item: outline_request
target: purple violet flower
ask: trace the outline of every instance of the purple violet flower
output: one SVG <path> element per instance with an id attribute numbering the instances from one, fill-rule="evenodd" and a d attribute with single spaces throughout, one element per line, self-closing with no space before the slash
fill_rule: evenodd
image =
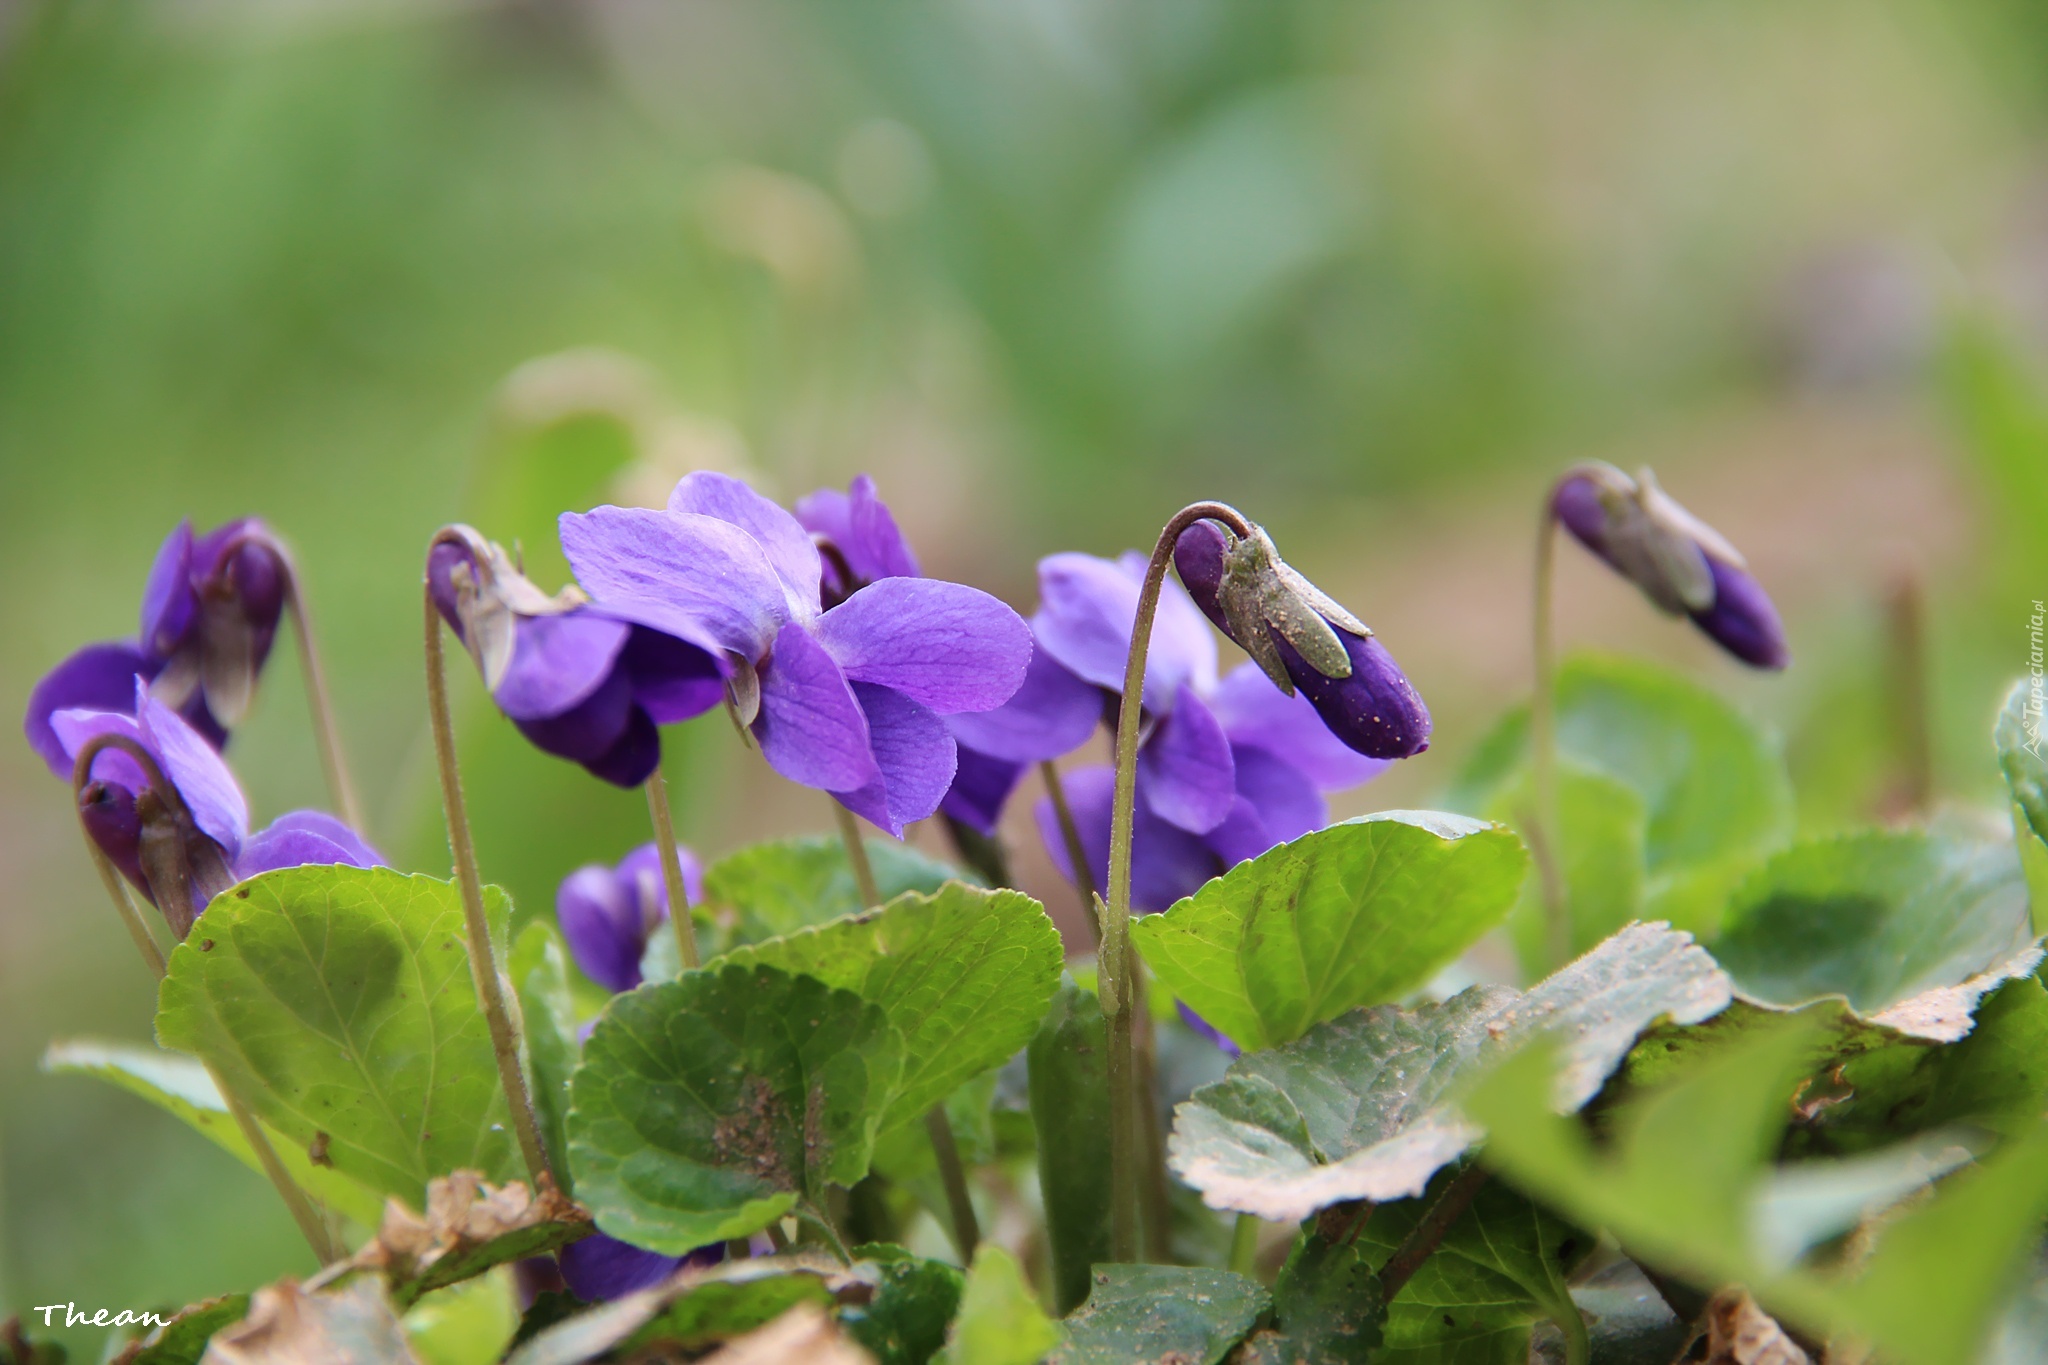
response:
<path id="1" fill-rule="evenodd" d="M 921 577 L 918 561 L 869 475 L 856 476 L 845 493 L 832 489 L 820 489 L 795 503 L 796 520 L 811 534 L 821 556 L 821 602 L 826 609 L 839 605 L 861 588 L 888 577 Z"/>
<path id="2" fill-rule="evenodd" d="M 268 871 L 310 864 L 385 866 L 385 860 L 344 823 L 327 813 L 307 810 L 289 813 L 251 835 L 247 803 L 230 769 L 204 737 L 167 704 L 152 695 L 143 676 L 131 678 L 134 711 L 67 709 L 50 716 L 51 727 L 67 758 L 74 759 L 96 736 L 117 735 L 133 741 L 154 759 L 190 814 L 189 827 L 176 820 L 155 792 L 141 763 L 119 748 L 102 749 L 93 759 L 88 781 L 78 794 L 80 814 L 91 836 L 120 872 L 154 905 L 190 903 L 195 917 L 212 897 L 237 881 Z M 167 877 L 180 883 L 175 894 L 165 897 Z M 171 924 L 181 940 L 190 924 Z"/>
<path id="3" fill-rule="evenodd" d="M 1392 657 L 1364 625 L 1281 562 L 1262 532 L 1254 539 L 1236 540 L 1219 524 L 1204 519 L 1187 528 L 1174 549 L 1178 574 L 1205 616 L 1264 667 L 1278 685 L 1303 692 L 1333 734 L 1358 753 L 1385 759 L 1410 757 L 1427 749 L 1432 720 L 1422 699 Z"/>
<path id="4" fill-rule="evenodd" d="M 63 710 L 102 710 L 133 714 L 135 677 L 150 681 L 152 694 L 176 710 L 217 750 L 224 746 L 229 729 L 245 715 L 257 679 L 273 645 L 288 589 L 290 569 L 281 545 L 259 519 L 235 519 L 202 536 L 195 536 L 189 520 L 181 522 L 161 545 L 145 583 L 138 639 L 91 644 L 77 651 L 42 678 L 32 692 L 23 722 L 27 742 L 59 777 L 70 778 L 69 763 L 49 718 Z"/>
<path id="5" fill-rule="evenodd" d="M 1647 467 L 1634 478 L 1608 464 L 1591 462 L 1575 467 L 1558 482 L 1551 499 L 1552 515 L 1583 545 L 1642 590 L 1655 607 L 1669 615 L 1685 615 L 1732 656 L 1759 669 L 1780 670 L 1790 662 L 1781 621 L 1768 595 L 1749 573 L 1743 557 L 1725 538 L 1664 493 Z"/>
<path id="6" fill-rule="evenodd" d="M 827 610 L 820 550 L 798 518 L 730 476 L 699 471 L 679 482 L 665 510 L 607 507 L 561 517 L 561 542 L 580 582 L 607 616 L 703 644 L 719 652 L 737 714 L 750 728 L 769 764 L 792 781 L 827 791 L 852 811 L 900 838 L 906 825 L 933 814 L 953 781 L 958 754 L 944 717 L 996 708 L 1018 690 L 1031 654 L 1030 632 L 1011 609 L 980 590 L 932 579 L 891 576 L 870 581 Z M 848 496 L 849 526 L 856 526 L 857 497 Z"/>
<path id="7" fill-rule="evenodd" d="M 1389 767 L 1388 760 L 1364 756 L 1340 741 L 1305 695 L 1286 696 L 1251 662 L 1218 679 L 1214 637 L 1192 597 L 1169 579 L 1163 586 L 1149 654 L 1143 714 L 1147 730 L 1139 750 L 1134 831 L 1132 906 L 1140 912 L 1162 910 L 1231 866 L 1326 823 L 1324 793 L 1359 785 Z M 1143 557 L 1129 552 L 1116 562 L 1080 554 L 1054 555 L 1040 563 L 1042 606 L 1032 623 L 1043 653 L 1104 695 L 1119 689 L 1145 566 Z M 1107 765 L 1065 773 L 1064 788 L 1096 885 L 1106 885 L 1114 774 Z M 1048 853 L 1070 880 L 1074 875 L 1050 800 L 1041 800 L 1035 812 Z"/>
<path id="8" fill-rule="evenodd" d="M 622 787 L 639 786 L 660 762 L 659 725 L 687 720 L 717 705 L 724 694 L 724 668 L 704 640 L 638 624 L 590 605 L 580 591 L 571 587 L 550 598 L 515 568 L 502 549 L 467 528 L 456 528 L 436 542 L 429 554 L 428 579 L 433 599 L 444 620 L 469 649 L 495 702 L 530 742 L 547 753 L 579 763 L 595 776 Z"/>
<path id="9" fill-rule="evenodd" d="M 725 1257 L 725 1244 L 717 1243 L 691 1251 L 683 1256 L 671 1256 L 639 1248 L 598 1231 L 566 1246 L 556 1253 L 562 1279 L 569 1292 L 586 1303 L 604 1302 L 658 1284 L 683 1267 L 706 1267 L 720 1263 Z"/>
<path id="10" fill-rule="evenodd" d="M 667 922 L 670 911 L 656 844 L 649 842 L 632 851 L 613 868 L 595 864 L 577 869 L 561 882 L 556 899 L 558 922 L 577 965 L 592 981 L 617 994 L 641 985 L 641 959 L 654 932 Z M 678 846 L 686 896 L 693 905 L 702 899 L 702 869 L 691 850 Z"/>

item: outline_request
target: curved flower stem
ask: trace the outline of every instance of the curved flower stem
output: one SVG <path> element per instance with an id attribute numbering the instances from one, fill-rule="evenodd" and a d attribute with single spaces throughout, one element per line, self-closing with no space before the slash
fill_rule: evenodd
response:
<path id="1" fill-rule="evenodd" d="M 1055 764 L 1051 760 L 1040 762 L 1040 772 L 1056 817 L 1073 874 L 1073 879 L 1094 944 L 1099 953 L 1102 940 L 1102 924 L 1098 909 L 1101 902 L 1096 890 L 1086 851 L 1066 796 L 1061 776 Z"/>
<path id="2" fill-rule="evenodd" d="M 287 558 L 285 606 L 292 619 L 309 712 L 316 737 L 324 776 L 341 818 L 359 834 L 367 833 L 361 807 L 344 759 L 343 750 L 309 616 L 300 591 L 296 571 Z"/>
<path id="3" fill-rule="evenodd" d="M 1166 571 L 1181 533 L 1198 520 L 1214 519 L 1240 537 L 1253 535 L 1250 523 L 1232 507 L 1207 501 L 1182 508 L 1165 525 L 1149 561 L 1136 608 L 1118 718 L 1108 882 L 1098 963 L 1102 1002 L 1108 1033 L 1107 1078 L 1110 1092 L 1112 1260 L 1133 1261 L 1138 1251 L 1137 1166 L 1138 1114 L 1132 1031 L 1134 1002 L 1129 932 L 1136 769 L 1144 678 L 1150 636 Z"/>
<path id="4" fill-rule="evenodd" d="M 808 1202 L 799 1202 L 794 1211 L 799 1222 L 809 1225 L 821 1234 L 829 1250 L 844 1264 L 851 1264 L 852 1257 L 846 1246 L 843 1238 L 825 1210 Z"/>
<path id="5" fill-rule="evenodd" d="M 1249 1278 L 1255 1274 L 1260 1221 L 1254 1214 L 1239 1213 L 1234 1224 L 1228 1262 L 1228 1270 Z"/>
<path id="6" fill-rule="evenodd" d="M 229 1113 L 322 1267 L 339 1259 L 340 1252 L 314 1204 L 289 1176 L 262 1126 L 234 1094 L 211 1062 L 201 1061 Z M 86 831 L 86 846 L 108 894 L 154 978 L 160 983 L 167 974 L 166 958 L 113 865 Z M 92 763 L 101 750 L 117 747 L 142 761 L 146 775 L 161 798 L 167 792 L 166 804 L 182 811 L 182 800 L 166 780 L 151 755 L 126 737 L 103 736 L 83 747 L 74 768 L 74 791 L 89 782 Z"/>
<path id="7" fill-rule="evenodd" d="M 1524 820 L 1538 872 L 1544 909 L 1548 963 L 1553 970 L 1564 965 L 1571 957 L 1571 925 L 1561 863 L 1563 853 L 1558 810 L 1555 716 L 1555 652 L 1554 593 L 1556 532 L 1551 498 L 1546 496 L 1538 535 L 1533 597 L 1532 642 L 1535 675 L 1529 730 L 1534 809 Z"/>
<path id="8" fill-rule="evenodd" d="M 980 1236 L 977 1217 L 973 1207 L 965 1171 L 948 1115 L 942 1102 L 926 1113 L 925 1124 L 946 1195 L 955 1243 L 964 1264 L 971 1264 Z"/>
<path id="9" fill-rule="evenodd" d="M 440 614 L 429 588 L 424 590 L 424 644 L 430 717 L 454 869 L 462 897 L 471 974 L 490 1033 L 501 1085 L 506 1095 L 514 1132 L 529 1174 L 538 1189 L 543 1179 L 555 1184 L 520 1061 L 518 1035 L 510 1017 L 492 945 L 483 902 L 482 887 L 458 772 L 452 717 L 448 699 Z"/>
<path id="10" fill-rule="evenodd" d="M 660 858 L 669 909 L 669 917 L 677 942 L 683 970 L 695 970 L 700 964 L 692 916 L 685 888 L 664 775 L 658 765 L 644 784 Z"/>
<path id="11" fill-rule="evenodd" d="M 856 818 L 851 812 L 834 800 L 833 805 L 841 838 L 863 908 L 872 909 L 881 905 L 881 896 Z"/>
<path id="12" fill-rule="evenodd" d="M 979 1239 L 978 1220 L 972 1205 L 967 1177 L 949 1120 L 942 1102 L 925 1115 L 926 1128 L 946 1197 L 954 1239 L 964 1262 L 970 1261 Z M 855 816 L 835 799 L 833 804 L 842 841 L 865 909 L 873 910 L 881 904 L 880 894 Z"/>

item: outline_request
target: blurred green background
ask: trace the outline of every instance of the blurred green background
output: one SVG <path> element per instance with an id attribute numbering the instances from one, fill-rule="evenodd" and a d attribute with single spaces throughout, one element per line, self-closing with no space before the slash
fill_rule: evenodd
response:
<path id="1" fill-rule="evenodd" d="M 1425 804 L 1527 678 L 1527 567 L 1538 498 L 1556 468 L 1580 457 L 1657 465 L 1668 489 L 1741 543 L 1788 615 L 1797 663 L 1783 678 L 1746 677 L 1569 551 L 1561 584 L 1565 639 L 1650 652 L 1692 667 L 1779 727 L 1814 829 L 1897 811 L 1906 743 L 1891 602 L 1906 585 L 1924 594 L 1937 790 L 1965 802 L 1992 792 L 1988 718 L 2025 657 L 2031 599 L 2048 595 L 2048 422 L 2038 358 L 2048 325 L 2048 29 L 2034 8 L 1995 0 L 1435 0 L 1432 4 L 1251 0 L 581 0 L 189 0 L 23 3 L 0 7 L 0 697 L 18 715 L 34 679 L 81 642 L 132 633 L 144 570 L 171 525 L 260 512 L 297 546 L 376 840 L 403 865 L 446 870 L 423 744 L 417 565 L 432 528 L 460 516 L 521 545 L 547 587 L 560 579 L 553 513 L 606 500 L 656 501 L 690 467 L 740 470 L 781 496 L 872 471 L 934 572 L 986 585 L 1028 612 L 1039 554 L 1148 544 L 1171 509 L 1203 495 L 1235 500 L 1376 627 L 1437 711 L 1433 749 L 1339 809 Z M 262 1183 L 134 1099 L 35 1068 L 53 1036 L 148 1037 L 152 994 L 84 859 L 62 789 L 17 741 L 0 753 L 0 1312 L 57 1300 L 112 1308 L 179 1302 L 308 1268 Z M 486 872 L 542 914 L 562 873 L 645 839 L 643 806 L 519 745 L 464 678 L 466 763 Z M 715 714 L 670 736 L 685 838 L 706 852 L 829 822 L 820 798 L 771 781 Z M 231 748 L 259 819 L 324 798 L 289 649 L 278 652 L 258 715 Z M 1073 909 L 1019 825 L 1022 876 L 1064 917 Z"/>

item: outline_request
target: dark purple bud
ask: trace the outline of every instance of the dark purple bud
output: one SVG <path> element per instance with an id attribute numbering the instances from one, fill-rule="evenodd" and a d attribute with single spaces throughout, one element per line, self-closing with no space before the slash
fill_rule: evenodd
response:
<path id="1" fill-rule="evenodd" d="M 563 1248 L 557 1255 L 562 1278 L 569 1291 L 585 1302 L 603 1302 L 658 1284 L 685 1266 L 700 1267 L 718 1264 L 726 1254 L 723 1242 L 700 1248 L 680 1257 L 647 1251 L 601 1233 L 594 1233 Z"/>
<path id="2" fill-rule="evenodd" d="M 1568 471 L 1552 491 L 1551 506 L 1553 518 L 1598 557 L 1638 587 L 1656 608 L 1670 615 L 1685 615 L 1738 659 L 1760 668 L 1782 669 L 1789 661 L 1782 625 L 1768 597 L 1749 574 L 1743 557 L 1724 537 L 1664 493 L 1647 467 L 1633 477 L 1610 465 L 1592 461 Z"/>
<path id="3" fill-rule="evenodd" d="M 1253 658 L 1284 693 L 1299 691 L 1310 700 L 1329 731 L 1353 751 L 1377 758 L 1406 758 L 1427 749 L 1432 722 L 1426 705 L 1393 658 L 1364 625 L 1278 559 L 1265 535 L 1235 540 L 1217 522 L 1203 520 L 1187 528 L 1175 547 L 1175 565 L 1184 586 L 1210 620 Z"/>
<path id="4" fill-rule="evenodd" d="M 668 899 L 657 847 L 651 842 L 633 850 L 615 868 L 592 864 L 572 872 L 557 889 L 557 916 L 562 932 L 577 966 L 593 981 L 615 993 L 630 990 L 642 983 L 640 962 L 652 934 L 669 919 Z M 685 894 L 693 905 L 703 897 L 701 865 L 689 849 L 677 846 Z"/>
<path id="5" fill-rule="evenodd" d="M 141 622 L 143 648 L 162 665 L 154 690 L 167 702 L 191 714 L 194 703 L 227 726 L 240 722 L 253 696 L 256 681 L 272 647 L 290 587 L 290 571 L 283 547 L 259 520 L 242 518 L 195 539 L 188 522 L 179 524 L 160 550 L 145 588 Z"/>
<path id="6" fill-rule="evenodd" d="M 141 822 L 136 810 L 134 794 L 125 787 L 94 779 L 78 792 L 78 812 L 86 832 L 118 871 L 154 905 L 155 897 L 144 874 L 140 858 Z"/>

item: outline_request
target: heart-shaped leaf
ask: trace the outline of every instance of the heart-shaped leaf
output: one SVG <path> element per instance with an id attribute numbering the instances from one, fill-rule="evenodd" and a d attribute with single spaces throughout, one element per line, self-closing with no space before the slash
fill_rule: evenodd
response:
<path id="1" fill-rule="evenodd" d="M 942 1365 L 1039 1365 L 1062 1338 L 1060 1326 L 1045 1315 L 1013 1255 L 986 1240 L 977 1250 L 966 1278 L 958 1312 L 949 1328 L 946 1346 L 936 1359 Z"/>
<path id="2" fill-rule="evenodd" d="M 1345 1199 L 1385 1201 L 1419 1196 L 1434 1173 L 1478 1139 L 1481 1131 L 1450 1103 L 1455 1091 L 1507 1052 L 1537 1034 L 1557 1033 L 1566 1059 L 1556 1094 L 1557 1108 L 1570 1113 L 1592 1098 L 1644 1029 L 1662 1018 L 1689 1024 L 1710 1017 L 1729 1004 L 1728 978 L 1688 936 L 1658 925 L 1635 925 L 1523 995 L 1503 986 L 1475 986 L 1446 1001 L 1409 1010 L 1389 1006 L 1360 1010 L 1320 1025 L 1292 1044 L 1238 1060 L 1223 1081 L 1200 1089 L 1176 1110 L 1169 1165 L 1212 1206 L 1288 1222 Z"/>
<path id="3" fill-rule="evenodd" d="M 719 952 L 826 922 L 866 908 L 840 840 L 812 837 L 762 842 L 738 850 L 714 862 L 705 873 L 705 900 L 698 913 L 709 921 L 710 949 Z M 972 875 L 892 840 L 866 840 L 865 846 L 881 897 L 886 901 L 908 892 L 935 893 L 949 881 L 973 881 Z"/>
<path id="4" fill-rule="evenodd" d="M 264 874 L 214 898 L 188 939 L 174 950 L 160 991 L 157 1030 L 165 1045 L 201 1056 L 262 1120 L 302 1150 L 321 1150 L 336 1172 L 419 1207 L 432 1177 L 467 1168 L 500 1182 L 525 1175 L 513 1145 L 489 1036 L 470 973 L 459 892 L 451 882 L 379 868 L 307 866 Z M 493 887 L 486 896 L 487 914 L 500 937 L 509 905 Z"/>
<path id="5" fill-rule="evenodd" d="M 579 1197 L 610 1236 L 672 1255 L 759 1230 L 800 1204 L 818 1205 L 828 1184 L 851 1185 L 865 1174 L 882 1114 L 899 1088 L 903 1040 L 882 1009 L 851 992 L 765 966 L 725 965 L 618 996 L 598 1020 L 573 1081 L 569 1155 Z"/>
<path id="6" fill-rule="evenodd" d="M 1006 1062 L 1030 1041 L 1059 983 L 1063 947 L 1057 930 L 1038 902 L 1013 890 L 988 891 L 952 881 L 933 894 L 906 893 L 884 906 L 735 950 L 719 961 L 739 966 L 761 964 L 812 977 L 878 1004 L 904 1039 L 907 1052 L 899 1089 L 885 1113 L 884 1128 L 919 1118 L 965 1082 Z"/>
<path id="7" fill-rule="evenodd" d="M 1301 837 L 1238 865 L 1163 913 L 1141 918 L 1132 925 L 1133 941 L 1167 990 L 1245 1049 L 1271 1047 L 1298 1038 L 1312 1026 L 1357 1007 L 1394 999 L 1422 985 L 1504 917 L 1517 894 L 1529 861 L 1518 840 L 1503 827 L 1440 812 L 1393 811 L 1344 822 Z"/>
<path id="8" fill-rule="evenodd" d="M 1190 1365 L 1218 1365 L 1271 1306 L 1271 1296 L 1256 1282 L 1230 1272 L 1198 1267 L 1109 1264 L 1096 1267 L 1087 1304 L 1066 1319 L 1067 1341 L 1051 1356 L 1051 1365 L 1123 1365 L 1127 1362 L 1175 1360 Z"/>
<path id="9" fill-rule="evenodd" d="M 1907 1034 L 1948 1042 L 1965 1035 L 1980 996 L 2006 979 L 2031 971 L 2041 955 L 2033 940 L 2020 864 L 2009 842 L 1967 840 L 1928 832 L 1897 830 L 1868 832 L 1801 843 L 1775 856 L 1742 885 L 1728 909 L 1722 934 L 1712 948 L 1742 994 L 1763 1004 L 1792 1008 L 1826 996 L 1841 996 L 1860 1016 Z"/>
<path id="10" fill-rule="evenodd" d="M 925 1365 L 944 1345 L 948 1327 L 960 1306 L 965 1279 L 958 1267 L 916 1256 L 898 1246 L 869 1244 L 853 1249 L 857 1260 L 875 1265 L 881 1281 L 868 1304 L 843 1308 L 840 1317 L 848 1335 L 875 1357 L 879 1365 Z"/>

